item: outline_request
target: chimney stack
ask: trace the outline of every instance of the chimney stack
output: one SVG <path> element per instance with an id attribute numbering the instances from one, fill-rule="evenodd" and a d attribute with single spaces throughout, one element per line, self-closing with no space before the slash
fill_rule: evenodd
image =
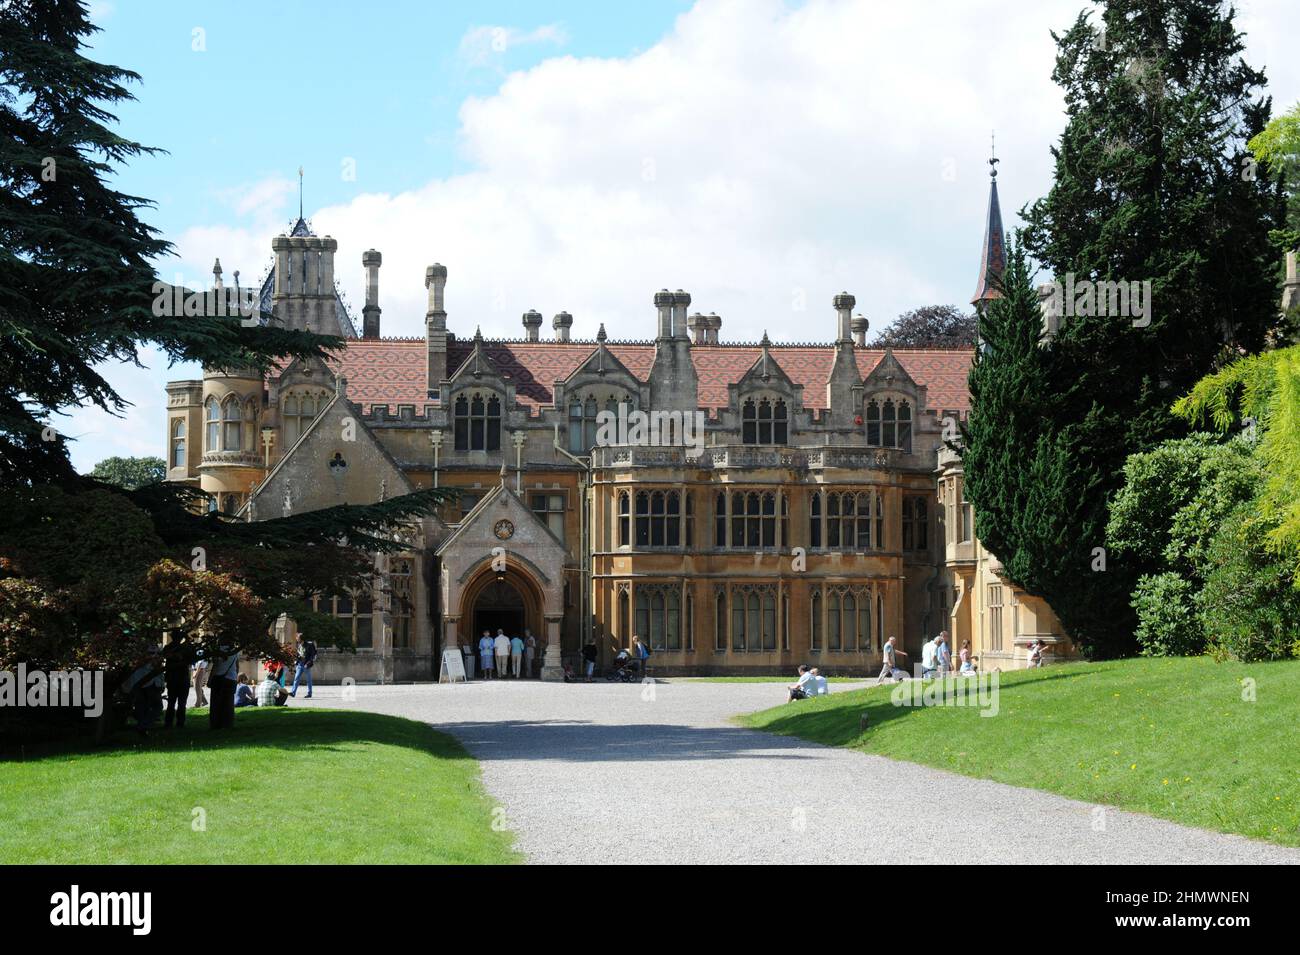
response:
<path id="1" fill-rule="evenodd" d="M 691 295 L 679 288 L 673 295 L 672 318 L 672 337 L 679 340 L 688 340 L 687 317 L 687 310 L 691 302 Z"/>
<path id="2" fill-rule="evenodd" d="M 378 251 L 371 249 L 362 254 L 362 264 L 366 271 L 365 300 L 363 311 L 363 337 L 367 339 L 378 339 L 380 335 L 380 321 L 381 309 L 379 305 L 378 270 L 382 263 L 382 256 Z"/>
<path id="3" fill-rule="evenodd" d="M 672 338 L 672 311 L 674 299 L 673 294 L 666 289 L 662 289 L 655 294 L 653 299 L 657 312 L 657 339 Z"/>
<path id="4" fill-rule="evenodd" d="M 522 314 L 522 322 L 526 331 L 526 340 L 532 342 L 539 341 L 540 330 L 543 320 L 543 316 L 535 310 L 530 310 Z"/>
<path id="5" fill-rule="evenodd" d="M 709 321 L 708 317 L 698 312 L 691 315 L 687 320 L 687 324 L 691 334 L 691 338 L 694 343 L 698 345 L 707 344 L 709 336 Z"/>
<path id="6" fill-rule="evenodd" d="M 709 344 L 720 344 L 720 330 L 722 323 L 722 318 L 715 313 L 708 314 L 708 336 L 707 340 Z"/>
<path id="7" fill-rule="evenodd" d="M 833 305 L 837 315 L 837 343 L 852 343 L 851 313 L 856 303 L 855 297 L 847 292 L 843 292 L 833 297 Z"/>
<path id="8" fill-rule="evenodd" d="M 426 314 L 427 384 L 427 397 L 432 400 L 441 400 L 440 387 L 448 375 L 447 362 L 447 344 L 446 313 L 444 309 L 444 295 L 447 273 L 446 266 L 436 263 L 426 268 L 425 283 L 428 293 L 428 302 Z"/>
<path id="9" fill-rule="evenodd" d="M 852 319 L 851 326 L 856 346 L 863 347 L 866 345 L 866 337 L 869 327 L 869 322 L 865 317 L 859 314 Z"/>
<path id="10" fill-rule="evenodd" d="M 556 335 L 556 341 L 561 342 L 568 342 L 570 339 L 570 330 L 573 323 L 573 318 L 569 313 L 562 311 L 554 316 L 552 324 Z"/>

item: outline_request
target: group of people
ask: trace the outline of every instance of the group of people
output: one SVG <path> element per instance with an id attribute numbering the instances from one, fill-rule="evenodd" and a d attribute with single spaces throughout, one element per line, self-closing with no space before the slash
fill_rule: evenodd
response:
<path id="1" fill-rule="evenodd" d="M 820 674 L 819 668 L 801 664 L 798 668 L 798 678 L 796 682 L 788 686 L 789 695 L 787 702 L 818 696 L 828 695 L 830 691 L 829 681 Z"/>
<path id="2" fill-rule="evenodd" d="M 223 643 L 210 651 L 191 639 L 185 630 L 173 630 L 169 641 L 148 654 L 122 684 L 122 690 L 130 699 L 138 733 L 148 734 L 162 714 L 164 728 L 184 727 L 190 688 L 195 689 L 195 707 L 209 706 L 209 728 L 221 729 L 233 726 L 235 708 L 249 706 L 282 706 L 294 695 L 305 677 L 308 699 L 312 696 L 311 670 L 317 658 L 317 646 L 302 634 L 298 634 L 295 656 L 295 673 L 292 689 L 286 689 L 287 667 L 278 660 L 268 661 L 264 680 L 255 687 L 247 675 L 238 673 L 240 655 L 237 648 Z"/>
<path id="3" fill-rule="evenodd" d="M 516 678 L 533 676 L 534 662 L 539 644 L 529 629 L 525 629 L 524 636 L 507 637 L 502 629 L 498 629 L 495 638 L 485 629 L 478 643 L 480 666 L 484 679 L 498 678 L 512 675 Z"/>
<path id="4" fill-rule="evenodd" d="M 943 631 L 925 643 L 922 648 L 921 670 L 923 679 L 946 676 L 954 670 L 948 631 Z M 959 654 L 957 673 L 962 676 L 973 676 L 978 672 L 971 655 L 969 641 L 963 641 Z"/>
<path id="5" fill-rule="evenodd" d="M 629 666 L 644 677 L 651 653 L 650 647 L 635 634 L 631 638 L 631 648 L 621 648 L 615 656 L 611 668 L 615 675 Z M 599 656 L 599 650 L 594 636 L 583 647 L 581 652 L 583 660 L 585 682 L 593 682 L 596 667 Z M 566 670 L 566 681 L 571 681 L 571 676 Z"/>

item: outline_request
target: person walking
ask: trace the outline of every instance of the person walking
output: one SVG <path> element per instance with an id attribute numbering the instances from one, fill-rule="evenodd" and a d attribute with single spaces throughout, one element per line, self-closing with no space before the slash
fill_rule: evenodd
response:
<path id="1" fill-rule="evenodd" d="M 224 642 L 214 651 L 210 669 L 209 684 L 211 691 L 211 701 L 209 715 L 209 725 L 212 730 L 231 728 L 234 723 L 234 706 L 239 655 L 238 650 Z"/>
<path id="2" fill-rule="evenodd" d="M 511 661 L 513 674 L 516 679 L 520 678 L 522 670 L 522 665 L 524 650 L 524 642 L 522 638 L 516 635 L 510 639 L 511 655 Z"/>
<path id="3" fill-rule="evenodd" d="M 204 691 L 208 684 L 210 669 L 210 662 L 206 657 L 205 651 L 200 647 L 196 651 L 193 674 L 193 685 L 195 693 L 194 707 L 203 707 L 209 705 Z"/>
<path id="4" fill-rule="evenodd" d="M 586 682 L 592 682 L 595 667 L 598 655 L 598 649 L 594 638 L 590 638 L 587 643 L 582 649 L 582 656 L 584 661 L 584 665 Z"/>
<path id="5" fill-rule="evenodd" d="M 505 636 L 503 630 L 498 628 L 494 643 L 496 666 L 498 677 L 503 677 L 507 674 L 511 649 L 510 639 Z"/>
<path id="6" fill-rule="evenodd" d="M 900 678 L 900 672 L 897 663 L 897 656 L 907 656 L 904 652 L 896 648 L 896 637 L 891 636 L 885 643 L 882 650 L 883 657 L 881 670 L 877 680 L 877 684 L 883 683 L 886 679 L 895 680 Z"/>
<path id="7" fill-rule="evenodd" d="M 191 682 L 191 673 L 190 668 L 193 657 L 192 649 L 186 631 L 175 631 L 163 652 L 164 671 L 167 700 L 164 722 L 164 728 L 183 727 L 185 722 L 185 713 Z"/>
<path id="8" fill-rule="evenodd" d="M 537 644 L 536 638 L 531 634 L 531 630 L 526 628 L 524 642 L 524 670 L 526 678 L 532 678 Z"/>
<path id="9" fill-rule="evenodd" d="M 307 690 L 306 698 L 312 698 L 313 690 L 312 668 L 317 656 L 317 648 L 313 641 L 306 639 L 304 635 L 299 632 L 296 643 L 296 652 L 295 675 L 292 688 L 289 695 L 295 698 L 298 687 L 304 676 L 306 677 Z"/>
<path id="10" fill-rule="evenodd" d="M 480 667 L 483 672 L 484 679 L 490 679 L 493 675 L 494 642 L 488 631 L 484 630 L 478 644 L 480 659 Z"/>

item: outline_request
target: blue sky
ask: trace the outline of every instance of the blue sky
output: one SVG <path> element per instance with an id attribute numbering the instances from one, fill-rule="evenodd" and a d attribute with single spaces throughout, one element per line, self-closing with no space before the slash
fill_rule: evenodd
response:
<path id="1" fill-rule="evenodd" d="M 158 203 L 146 218 L 176 245 L 177 257 L 159 265 L 165 279 L 208 282 L 214 256 L 245 285 L 260 280 L 270 262 L 270 240 L 297 216 L 297 167 L 305 167 L 305 210 L 316 231 L 339 239 L 335 278 L 350 303 L 362 300 L 361 251 L 373 247 L 384 253 L 380 284 L 384 336 L 423 335 L 425 265 L 446 264 L 449 328 L 457 334 L 519 337 L 521 313 L 536 307 L 545 317 L 572 312 L 574 338 L 592 338 L 602 323 L 612 338 L 652 338 L 654 290 L 681 287 L 693 294 L 692 310 L 721 314 L 723 341 L 825 341 L 834 335 L 833 294 L 850 290 L 874 330 L 921 304 L 966 304 L 974 289 L 988 190 L 988 135 L 996 127 L 1004 223 L 1051 185 L 1050 147 L 1064 125 L 1060 95 L 1050 78 L 1055 49 L 1048 31 L 1066 29 L 1085 2 L 1058 0 L 1012 5 L 992 0 L 931 0 L 903 5 L 864 0 L 700 0 L 694 4 L 229 2 L 94 0 L 94 57 L 138 71 L 137 100 L 119 109 L 123 135 L 169 151 L 123 168 L 117 185 Z M 142 364 L 104 370 L 132 407 L 122 420 L 82 409 L 59 421 L 82 470 L 106 456 L 163 453 L 165 381 L 201 374 L 144 352 Z M 1287 0 L 1244 0 L 1239 23 L 1247 32 L 1247 60 L 1267 70 L 1279 109 L 1300 99 L 1294 17 Z"/>

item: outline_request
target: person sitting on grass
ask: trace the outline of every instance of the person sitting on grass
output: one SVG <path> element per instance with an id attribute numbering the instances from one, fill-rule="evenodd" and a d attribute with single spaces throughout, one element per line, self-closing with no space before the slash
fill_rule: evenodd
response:
<path id="1" fill-rule="evenodd" d="M 787 702 L 804 699 L 811 695 L 810 690 L 815 687 L 815 674 L 807 664 L 801 664 L 798 668 L 799 677 L 796 683 L 787 686 L 789 693 Z"/>
<path id="2" fill-rule="evenodd" d="M 820 674 L 819 668 L 813 667 L 810 671 L 813 677 L 813 683 L 810 695 L 822 696 L 830 693 L 829 681 Z"/>
<path id="3" fill-rule="evenodd" d="M 243 674 L 239 674 L 235 691 L 234 706 L 235 708 L 258 705 L 256 695 L 247 675 Z"/>
<path id="4" fill-rule="evenodd" d="M 286 704 L 289 693 L 280 683 L 272 671 L 268 669 L 265 679 L 258 685 L 256 703 L 258 707 L 281 706 Z"/>

